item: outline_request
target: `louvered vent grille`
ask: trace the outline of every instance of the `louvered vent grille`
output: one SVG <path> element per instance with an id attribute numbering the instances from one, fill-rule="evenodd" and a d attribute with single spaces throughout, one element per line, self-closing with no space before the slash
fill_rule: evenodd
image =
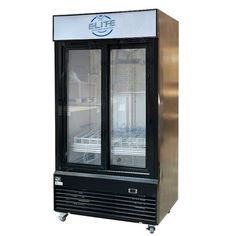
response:
<path id="1" fill-rule="evenodd" d="M 55 189 L 55 209 L 58 211 L 75 213 L 80 214 L 92 215 L 97 216 L 109 218 L 114 218 L 124 220 L 141 222 L 146 223 L 152 223 L 156 221 L 156 203 L 155 198 L 149 198 L 145 197 L 120 195 L 115 195 L 104 193 L 81 191 L 66 189 Z"/>

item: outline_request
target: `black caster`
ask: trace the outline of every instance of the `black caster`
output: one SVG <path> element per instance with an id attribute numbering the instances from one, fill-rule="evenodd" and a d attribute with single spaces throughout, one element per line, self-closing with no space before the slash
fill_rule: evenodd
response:
<path id="1" fill-rule="evenodd" d="M 153 234 L 155 230 L 155 226 L 151 225 L 147 225 L 149 226 L 145 229 L 149 230 L 150 233 Z"/>
<path id="2" fill-rule="evenodd" d="M 58 217 L 59 220 L 63 222 L 65 221 L 68 215 L 68 213 L 61 213 Z"/>

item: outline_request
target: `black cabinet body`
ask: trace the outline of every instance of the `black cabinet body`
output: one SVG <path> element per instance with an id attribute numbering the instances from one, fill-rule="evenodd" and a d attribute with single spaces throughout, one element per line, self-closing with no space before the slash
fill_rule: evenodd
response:
<path id="1" fill-rule="evenodd" d="M 158 224 L 169 211 L 176 201 L 178 193 L 178 22 L 158 10 L 145 10 L 141 11 L 58 16 L 54 16 L 55 70 L 56 142 L 56 170 L 54 174 L 54 211 L 136 222 L 154 225 Z M 138 29 L 128 37 L 129 30 L 125 31 L 122 27 L 126 18 Z M 74 30 L 77 21 L 78 27 L 89 19 L 87 27 L 81 34 Z M 145 20 L 153 19 L 152 25 L 145 31 L 139 30 L 148 23 L 141 21 L 140 17 Z M 138 18 L 136 23 L 131 20 Z M 136 26 L 137 22 L 142 26 Z"/>

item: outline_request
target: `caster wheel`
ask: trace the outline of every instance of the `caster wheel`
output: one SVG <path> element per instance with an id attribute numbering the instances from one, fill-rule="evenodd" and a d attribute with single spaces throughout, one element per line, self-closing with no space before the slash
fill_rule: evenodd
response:
<path id="1" fill-rule="evenodd" d="M 151 225 L 147 225 L 149 226 L 145 229 L 149 230 L 150 233 L 153 234 L 155 230 L 155 226 Z"/>
<path id="2" fill-rule="evenodd" d="M 63 222 L 65 221 L 68 215 L 68 213 L 61 213 L 58 217 L 59 220 Z"/>

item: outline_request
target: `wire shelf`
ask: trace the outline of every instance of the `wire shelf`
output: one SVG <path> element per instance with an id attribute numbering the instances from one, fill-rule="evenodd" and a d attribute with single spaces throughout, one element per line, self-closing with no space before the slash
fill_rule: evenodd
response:
<path id="1" fill-rule="evenodd" d="M 142 156 L 145 156 L 146 147 L 146 143 L 145 132 L 144 128 L 138 128 L 126 129 L 122 129 L 112 130 L 113 139 L 112 140 L 111 150 L 112 154 L 117 155 Z M 91 127 L 88 129 L 84 129 L 77 135 L 73 137 L 72 151 L 75 152 L 97 153 L 101 153 L 101 130 L 95 127 Z"/>

